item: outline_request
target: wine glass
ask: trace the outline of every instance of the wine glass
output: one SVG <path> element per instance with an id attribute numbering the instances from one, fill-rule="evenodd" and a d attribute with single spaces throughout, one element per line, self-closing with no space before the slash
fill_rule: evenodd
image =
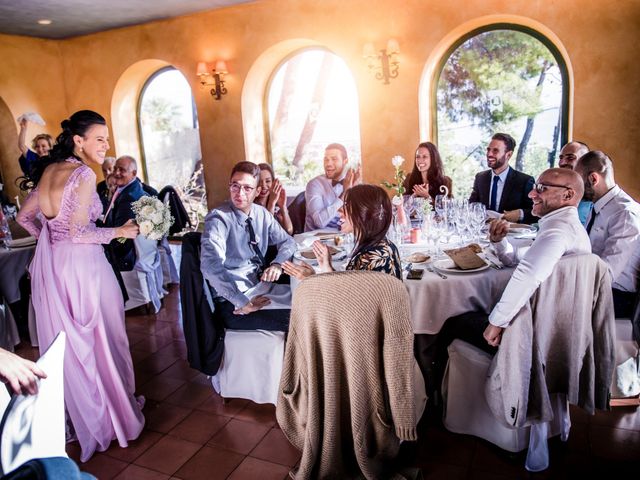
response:
<path id="1" fill-rule="evenodd" d="M 479 242 L 480 238 L 481 231 L 485 223 L 486 217 L 486 209 L 485 205 L 479 202 L 475 202 L 470 204 L 469 214 L 470 222 L 476 241 Z"/>
<path id="2" fill-rule="evenodd" d="M 444 195 L 440 194 L 435 197 L 434 207 L 436 212 L 437 212 L 438 216 L 442 217 L 445 216 L 448 204 L 449 203 L 447 197 Z"/>

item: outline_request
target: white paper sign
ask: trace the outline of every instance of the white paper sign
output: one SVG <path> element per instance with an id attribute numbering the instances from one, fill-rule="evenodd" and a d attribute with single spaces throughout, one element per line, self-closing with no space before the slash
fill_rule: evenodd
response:
<path id="1" fill-rule="evenodd" d="M 65 423 L 63 369 L 66 336 L 64 332 L 60 332 L 52 344 L 36 363 L 47 374 L 47 378 L 39 380 L 37 395 L 13 395 L 3 415 L 0 425 L 0 457 L 3 473 L 9 473 L 27 461 L 37 458 L 58 457 L 67 457 L 65 449 Z"/>

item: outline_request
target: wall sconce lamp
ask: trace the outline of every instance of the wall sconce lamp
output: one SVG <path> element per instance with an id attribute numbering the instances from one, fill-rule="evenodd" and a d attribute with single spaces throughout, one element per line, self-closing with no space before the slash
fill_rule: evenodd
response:
<path id="1" fill-rule="evenodd" d="M 386 48 L 376 52 L 374 45 L 370 43 L 365 44 L 363 50 L 363 56 L 367 61 L 367 65 L 370 71 L 374 73 L 377 80 L 384 80 L 384 84 L 390 84 L 389 79 L 398 77 L 399 64 L 398 55 L 400 51 L 398 42 L 394 39 L 389 39 Z"/>
<path id="2" fill-rule="evenodd" d="M 215 62 L 215 68 L 210 72 L 208 64 L 205 62 L 198 62 L 197 67 L 197 74 L 200 79 L 200 82 L 203 87 L 211 87 L 210 93 L 216 100 L 220 100 L 222 95 L 226 94 L 227 90 L 224 84 L 224 77 L 228 72 L 225 61 L 219 60 Z"/>

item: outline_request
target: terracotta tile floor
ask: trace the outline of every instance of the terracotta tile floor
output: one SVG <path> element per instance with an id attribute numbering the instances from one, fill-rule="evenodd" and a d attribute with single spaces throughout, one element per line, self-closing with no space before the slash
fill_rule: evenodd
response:
<path id="1" fill-rule="evenodd" d="M 285 479 L 290 468 L 298 462 L 300 454 L 288 442 L 276 424 L 274 407 L 237 399 L 224 403 L 213 391 L 206 377 L 188 366 L 181 326 L 178 288 L 173 286 L 158 315 L 144 315 L 134 311 L 126 319 L 138 391 L 148 399 L 145 408 L 146 426 L 141 436 L 124 450 L 114 443 L 106 452 L 97 454 L 80 467 L 101 479 L 235 479 Z M 524 468 L 524 454 L 507 454 L 488 443 L 470 436 L 458 435 L 446 431 L 432 414 L 426 414 L 419 427 L 420 440 L 414 444 L 406 444 L 402 452 L 403 463 L 421 468 L 425 478 L 446 479 L 570 478 L 590 474 L 638 473 L 640 466 L 640 409 L 619 408 L 590 417 L 577 409 L 570 411 L 573 425 L 568 443 L 553 439 L 550 443 L 551 468 L 539 474 L 530 474 Z M 39 352 L 23 343 L 17 353 L 30 358 L 37 358 Z M 78 462 L 79 449 L 77 444 L 68 444 L 68 454 Z"/>

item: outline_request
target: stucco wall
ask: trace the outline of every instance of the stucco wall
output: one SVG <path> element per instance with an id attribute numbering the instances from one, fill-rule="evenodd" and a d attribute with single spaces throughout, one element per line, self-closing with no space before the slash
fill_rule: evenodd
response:
<path id="1" fill-rule="evenodd" d="M 67 114 L 81 108 L 91 108 L 109 117 L 114 89 L 121 75 L 132 65 L 147 58 L 168 62 L 183 72 L 192 86 L 199 116 L 203 158 L 210 203 L 218 202 L 226 193 L 227 173 L 231 165 L 245 156 L 241 110 L 242 89 L 247 72 L 265 50 L 285 40 L 300 38 L 326 46 L 344 59 L 355 77 L 360 103 L 362 152 L 365 181 L 377 182 L 392 175 L 389 159 L 397 153 L 410 159 L 419 140 L 418 92 L 425 64 L 436 45 L 453 30 L 475 18 L 495 14 L 524 16 L 542 24 L 556 34 L 568 53 L 574 76 L 573 130 L 570 135 L 610 154 L 615 163 L 617 181 L 636 198 L 640 198 L 640 175 L 633 158 L 640 145 L 640 64 L 637 60 L 640 35 L 640 3 L 633 0 L 558 0 L 551 2 L 523 0 L 451 0 L 447 2 L 418 0 L 322 0 L 264 0 L 253 3 L 61 41 L 34 40 L 21 37 L 0 36 L 0 57 L 4 59 L 0 74 L 0 94 L 15 117 L 24 110 L 38 110 L 52 127 Z M 381 48 L 390 37 L 398 39 L 401 48 L 399 77 L 386 86 L 368 73 L 361 55 L 363 44 L 370 41 Z M 199 60 L 225 59 L 231 72 L 227 79 L 228 95 L 216 102 L 199 85 L 194 71 Z M 2 156 L 3 172 L 13 173 L 12 158 Z"/>

